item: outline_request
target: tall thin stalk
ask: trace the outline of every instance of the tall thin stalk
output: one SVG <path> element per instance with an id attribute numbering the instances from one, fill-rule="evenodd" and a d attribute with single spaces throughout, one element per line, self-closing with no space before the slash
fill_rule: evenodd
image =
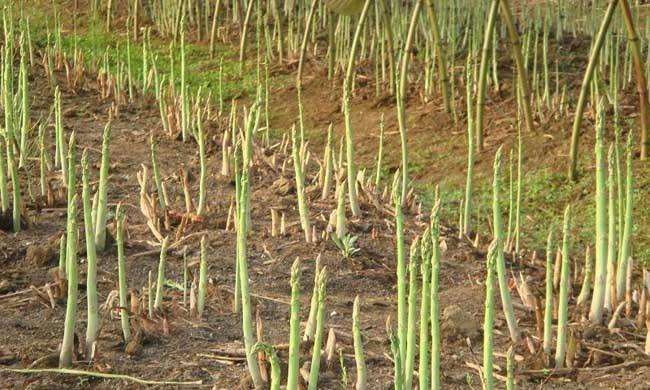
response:
<path id="1" fill-rule="evenodd" d="M 599 54 L 606 39 L 606 35 L 612 20 L 615 11 L 618 4 L 618 0 L 611 0 L 609 4 L 590 54 L 589 62 L 585 73 L 575 113 L 572 131 L 570 155 L 569 174 L 569 180 L 576 180 L 577 176 L 577 166 L 579 139 L 583 113 L 586 106 L 590 87 L 594 72 L 598 64 Z"/>
<path id="2" fill-rule="evenodd" d="M 472 106 L 473 99 L 474 81 L 471 69 L 471 56 L 468 55 L 466 67 L 466 93 L 467 115 L 468 162 L 464 203 L 463 214 L 462 232 L 465 236 L 469 234 L 471 226 L 472 199 L 474 170 L 475 152 L 475 127 Z"/>
<path id="3" fill-rule="evenodd" d="M 397 301 L 397 336 L 399 343 L 400 361 L 405 362 L 406 352 L 407 322 L 407 300 L 406 287 L 407 283 L 406 276 L 406 258 L 404 236 L 404 217 L 402 207 L 401 197 L 396 193 L 394 197 L 395 213 L 396 245 L 396 255 Z"/>
<path id="4" fill-rule="evenodd" d="M 352 85 L 354 80 L 356 57 L 359 42 L 372 0 L 365 0 L 363 8 L 358 20 L 356 30 L 350 47 L 349 60 L 346 71 L 343 87 L 343 101 L 346 131 L 345 135 L 346 141 L 347 176 L 348 192 L 350 208 L 354 216 L 359 216 L 361 212 L 358 201 L 356 182 L 357 184 L 354 145 L 353 135 L 351 98 L 352 92 Z"/>
<path id="5" fill-rule="evenodd" d="M 544 319 L 543 350 L 546 355 L 550 356 L 552 343 L 552 330 L 553 308 L 553 256 L 554 252 L 553 243 L 553 230 L 550 228 L 547 240 L 546 257 L 545 284 L 545 298 Z"/>
<path id="6" fill-rule="evenodd" d="M 20 143 L 20 153 L 19 168 L 23 168 L 25 166 L 28 155 L 28 149 L 27 149 L 30 124 L 29 88 L 26 51 L 25 49 L 26 45 L 24 34 L 21 34 L 20 61 L 20 84 L 21 102 L 21 120 Z"/>
<path id="7" fill-rule="evenodd" d="M 166 280 L 165 274 L 166 266 L 166 255 L 168 239 L 164 238 L 161 244 L 159 263 L 158 270 L 156 286 L 156 292 L 154 304 L 154 309 L 158 310 L 162 309 L 163 298 L 164 292 L 164 287 Z"/>
<path id="8" fill-rule="evenodd" d="M 327 284 L 327 272 L 324 268 L 319 274 L 317 285 L 317 295 L 318 293 L 317 302 L 318 306 L 316 320 L 316 327 L 310 371 L 308 390 L 317 390 L 318 386 L 318 381 L 320 369 L 321 353 L 321 349 L 323 337 L 323 331 L 325 316 L 326 282 Z"/>
<path id="9" fill-rule="evenodd" d="M 76 208 L 77 196 L 75 195 L 72 199 L 69 210 L 72 214 L 69 224 L 71 235 L 68 236 L 68 247 L 71 248 L 68 252 L 66 269 L 68 278 L 67 289 L 67 301 L 64 328 L 64 333 L 59 360 L 59 368 L 68 368 L 72 365 L 72 361 L 74 354 L 74 343 L 77 308 L 78 287 L 77 276 L 77 233 Z"/>
<path id="10" fill-rule="evenodd" d="M 435 51 L 437 55 L 437 61 L 440 80 L 440 85 L 443 98 L 443 103 L 445 110 L 447 113 L 451 112 L 451 105 L 452 103 L 450 98 L 447 63 L 447 55 L 443 46 L 437 19 L 438 19 L 433 4 L 433 0 L 426 0 L 427 14 L 432 34 Z"/>
<path id="11" fill-rule="evenodd" d="M 440 314 L 439 287 L 439 274 L 440 270 L 441 254 L 439 242 L 440 238 L 440 199 L 437 199 L 431 214 L 431 221 L 430 225 L 432 250 L 431 257 L 431 276 L 430 299 L 431 352 L 431 389 L 438 390 L 442 388 L 440 380 L 441 356 Z M 421 386 L 420 388 L 426 388 Z"/>
<path id="12" fill-rule="evenodd" d="M 634 63 L 634 69 L 635 73 L 637 90 L 639 95 L 640 105 L 641 145 L 641 160 L 646 160 L 650 151 L 650 139 L 648 136 L 648 126 L 650 126 L 650 109 L 648 99 L 648 90 L 646 78 L 641 57 L 641 51 L 639 43 L 639 38 L 636 32 L 632 14 L 628 0 L 620 0 L 623 15 L 630 49 Z"/>
<path id="13" fill-rule="evenodd" d="M 608 223 L 607 238 L 607 271 L 605 301 L 605 308 L 611 312 L 614 308 L 614 302 L 616 302 L 616 292 L 615 288 L 616 284 L 615 280 L 616 276 L 617 249 L 618 239 L 616 232 L 616 214 L 617 216 L 615 189 L 614 145 L 610 145 L 607 160 L 607 184 L 608 202 L 607 219 Z"/>
<path id="14" fill-rule="evenodd" d="M 240 44 L 239 59 L 240 69 L 239 67 L 240 74 L 243 74 L 245 63 L 245 58 L 247 39 L 247 35 L 248 25 L 255 2 L 256 1 L 250 0 L 247 9 L 244 20 L 242 24 Z"/>
<path id="15" fill-rule="evenodd" d="M 484 37 L 479 75 L 477 96 L 476 99 L 476 143 L 479 152 L 483 150 L 484 145 L 483 134 L 483 125 L 488 71 L 489 62 L 488 57 L 490 50 L 490 46 L 492 43 L 499 3 L 502 0 L 492 0 L 492 1 L 487 18 L 487 24 L 484 31 Z"/>
<path id="16" fill-rule="evenodd" d="M 363 343 L 361 335 L 360 314 L 360 307 L 359 296 L 357 295 L 354 300 L 352 318 L 354 351 L 356 366 L 357 376 L 355 390 L 365 390 L 367 382 L 367 371 L 363 349 Z"/>
<path id="17" fill-rule="evenodd" d="M 303 32 L 303 38 L 300 50 L 296 80 L 296 86 L 299 94 L 301 92 L 302 86 L 302 79 L 304 59 L 310 33 L 313 23 L 314 16 L 316 8 L 318 4 L 318 0 L 312 0 L 311 5 L 309 8 L 307 19 L 305 25 L 305 29 Z"/>
<path id="18" fill-rule="evenodd" d="M 617 278 L 617 300 L 620 301 L 625 297 L 626 283 L 626 278 L 629 260 L 631 253 L 631 247 L 633 227 L 633 188 L 634 184 L 633 169 L 633 133 L 629 132 L 626 147 L 626 170 L 625 203 L 625 210 L 622 245 L 621 244 L 620 253 L 618 261 Z"/>
<path id="19" fill-rule="evenodd" d="M 116 228 L 117 234 L 118 258 L 118 284 L 120 307 L 121 324 L 124 338 L 124 344 L 128 344 L 131 336 L 130 332 L 129 315 L 127 307 L 127 299 L 128 301 L 126 278 L 126 263 L 124 251 L 124 225 L 126 217 L 119 204 L 116 210 L 116 218 L 117 224 Z M 155 299 L 158 303 L 158 294 Z M 162 286 L 159 278 L 159 285 Z M 160 306 L 156 306 L 158 309 Z"/>
<path id="20" fill-rule="evenodd" d="M 152 135 L 151 140 L 151 155 L 152 169 L 154 181 L 156 188 L 157 195 L 159 207 L 159 213 L 165 216 L 166 212 L 166 205 L 163 193 L 162 180 L 159 170 L 157 160 L 157 149 Z"/>
<path id="21" fill-rule="evenodd" d="M 197 313 L 199 318 L 202 318 L 205 306 L 205 299 L 207 284 L 207 258 L 205 236 L 203 236 L 201 240 L 200 247 L 200 256 L 199 279 L 198 293 L 197 306 Z"/>
<path id="22" fill-rule="evenodd" d="M 321 269 L 321 265 L 320 254 L 316 259 L 315 263 L 314 274 L 314 286 L 312 291 L 312 295 L 310 303 L 310 309 L 308 319 L 305 326 L 305 330 L 303 336 L 303 340 L 313 340 L 316 332 L 318 310 L 319 306 L 318 301 L 319 296 L 318 293 L 319 281 Z"/>
<path id="23" fill-rule="evenodd" d="M 497 253 L 496 266 L 500 292 L 504 314 L 505 315 L 512 341 L 516 343 L 520 341 L 521 337 L 516 318 L 515 317 L 508 285 L 503 248 L 503 227 L 500 203 L 500 182 L 501 156 L 502 148 L 499 148 L 495 156 L 493 186 L 493 211 L 494 237 Z"/>
<path id="24" fill-rule="evenodd" d="M 250 200 L 250 167 L 252 163 L 252 139 L 256 122 L 255 118 L 257 111 L 254 105 L 250 113 L 250 122 L 247 126 L 242 154 L 242 165 L 239 169 L 237 180 L 239 184 L 236 201 L 237 209 L 237 224 L 236 280 L 236 291 L 238 285 L 239 289 L 235 294 L 241 296 L 242 325 L 248 368 L 255 388 L 259 388 L 263 385 L 260 370 L 256 357 L 251 352 L 255 343 L 255 338 L 252 327 L 253 324 L 249 283 L 247 244 L 247 237 L 250 230 L 250 221 L 248 212 Z M 236 151 L 235 156 L 239 155 Z"/>
<path id="25" fill-rule="evenodd" d="M 524 116 L 527 128 L 530 132 L 534 131 L 534 125 L 529 85 L 528 76 L 522 55 L 519 37 L 509 4 L 507 0 L 500 0 L 500 6 L 502 13 L 503 20 L 507 28 L 512 47 L 511 51 L 514 59 L 517 70 L 518 85 L 522 100 Z"/>
<path id="26" fill-rule="evenodd" d="M 290 283 L 291 287 L 290 329 L 289 352 L 289 357 L 287 373 L 287 389 L 297 389 L 299 384 L 300 342 L 300 260 L 297 258 L 294 262 L 291 269 L 291 279 Z"/>
<path id="27" fill-rule="evenodd" d="M 322 191 L 321 198 L 322 200 L 326 199 L 329 195 L 332 185 L 334 175 L 333 168 L 334 163 L 333 156 L 333 126 L 331 123 L 328 128 L 327 139 L 326 147 L 324 157 L 323 167 L 324 171 L 322 185 Z"/>
<path id="28" fill-rule="evenodd" d="M 382 112 L 380 120 L 380 126 L 379 145 L 377 154 L 375 180 L 375 186 L 378 188 L 382 174 L 382 169 L 384 150 L 384 138 L 385 130 L 384 119 L 384 115 Z"/>
<path id="29" fill-rule="evenodd" d="M 506 390 L 515 390 L 515 352 L 513 346 L 510 346 L 507 352 L 507 375 Z"/>
<path id="30" fill-rule="evenodd" d="M 86 245 L 87 269 L 87 280 L 86 284 L 87 294 L 87 324 L 86 335 L 87 359 L 93 359 L 93 352 L 95 349 L 95 340 L 97 336 L 99 327 L 98 312 L 97 283 L 97 263 L 94 230 L 92 216 L 92 210 L 89 179 L 88 155 L 87 148 L 83 152 L 81 161 L 82 169 L 82 195 L 85 233 Z"/>
<path id="31" fill-rule="evenodd" d="M 309 210 L 307 203 L 306 195 L 305 180 L 303 170 L 303 162 L 301 150 L 301 143 L 299 143 L 295 126 L 293 126 L 291 134 L 292 142 L 292 154 L 293 158 L 296 184 L 296 189 L 301 226 L 307 243 L 311 242 L 311 228 Z"/>
<path id="32" fill-rule="evenodd" d="M 431 285 L 430 281 L 431 273 L 432 242 L 431 237 L 431 232 L 428 227 L 422 236 L 420 253 L 422 260 L 421 267 L 422 283 L 420 313 L 419 348 L 419 365 L 418 363 L 419 388 L 424 389 L 429 388 L 430 380 L 429 351 L 430 325 L 430 317 Z"/>
<path id="33" fill-rule="evenodd" d="M 199 201 L 197 209 L 197 215 L 201 215 L 204 213 L 206 200 L 206 191 L 207 167 L 207 161 L 205 141 L 205 133 L 203 123 L 202 124 L 204 110 L 200 109 L 197 115 L 198 142 L 199 150 L 200 167 L 199 188 Z"/>
<path id="34" fill-rule="evenodd" d="M 498 254 L 497 242 L 493 241 L 488 250 L 487 263 L 486 289 L 485 308 L 485 313 L 483 330 L 484 334 L 483 343 L 483 364 L 484 390 L 494 390 L 493 361 L 493 343 L 494 337 L 493 333 L 494 319 L 494 299 L 495 271 Z"/>
<path id="35" fill-rule="evenodd" d="M 6 142 L 5 134 L 0 133 L 0 209 L 2 214 L 6 213 L 9 207 L 9 200 L 7 180 L 5 163 L 4 158 L 4 152 L 5 148 L 4 146 Z"/>
<path id="36" fill-rule="evenodd" d="M 417 307 L 418 277 L 418 260 L 420 256 L 420 240 L 418 236 L 411 244 L 409 263 L 409 287 L 407 325 L 406 354 L 406 358 L 404 367 L 405 371 L 405 389 L 411 389 L 413 382 L 413 374 L 415 362 L 416 342 L 416 319 Z"/>
<path id="37" fill-rule="evenodd" d="M 598 117 L 598 122 L 596 126 L 596 144 L 595 148 L 596 160 L 596 218 L 595 222 L 596 228 L 596 247 L 595 254 L 596 261 L 594 287 L 589 317 L 590 321 L 595 324 L 601 322 L 602 318 L 606 288 L 607 272 L 607 210 L 606 177 L 607 172 L 606 165 L 605 148 L 603 142 L 605 122 L 604 113 L 604 107 L 600 106 Z"/>
<path id="38" fill-rule="evenodd" d="M 76 211 L 75 206 L 73 201 L 75 196 L 76 187 L 75 164 L 75 133 L 72 133 L 70 139 L 68 147 L 67 163 L 66 165 L 69 170 L 66 176 L 68 177 L 67 187 L 68 191 L 67 196 L 68 203 L 67 210 L 67 230 L 66 235 L 67 239 L 66 246 L 66 271 L 69 271 L 69 263 L 72 258 L 76 258 L 77 242 L 72 243 L 70 242 L 73 236 L 73 222 L 75 222 L 76 215 L 72 211 Z"/>
<path id="39" fill-rule="evenodd" d="M 111 131 L 110 120 L 104 128 L 102 142 L 102 154 L 100 170 L 99 184 L 97 194 L 98 198 L 97 207 L 95 215 L 96 220 L 94 230 L 96 246 L 98 251 L 102 251 L 105 249 L 106 241 L 106 226 L 107 216 L 108 196 L 107 185 L 110 166 L 109 147 Z"/>
<path id="40" fill-rule="evenodd" d="M 18 233 L 21 229 L 21 202 L 20 181 L 18 173 L 18 162 L 16 156 L 16 149 L 14 145 L 15 137 L 16 122 L 14 117 L 13 74 L 13 48 L 10 42 L 5 47 L 5 51 L 3 81 L 3 104 L 5 113 L 5 123 L 4 134 L 6 150 L 7 167 L 12 183 L 13 208 L 12 206 L 13 215 L 13 231 Z M 10 36 L 9 39 L 14 39 Z"/>
<path id="41" fill-rule="evenodd" d="M 402 198 L 402 205 L 406 200 L 407 189 L 408 181 L 408 164 L 407 141 L 407 132 L 406 115 L 405 111 L 406 107 L 405 102 L 407 98 L 407 88 L 408 74 L 410 62 L 410 50 L 413 44 L 420 8 L 421 10 L 422 0 L 416 0 L 412 13 L 408 32 L 402 53 L 402 60 L 400 68 L 400 77 L 397 95 L 397 111 L 401 146 L 402 168 L 402 184 L 401 188 Z M 410 386 L 409 377 L 405 377 L 407 389 Z"/>
<path id="42" fill-rule="evenodd" d="M 570 241 L 571 215 L 572 209 L 570 203 L 565 210 L 563 229 L 562 260 L 561 280 L 560 285 L 558 311 L 558 320 L 557 343 L 555 358 L 555 364 L 556 368 L 561 368 L 564 364 L 566 349 L 568 314 L 568 306 L 570 282 Z"/>

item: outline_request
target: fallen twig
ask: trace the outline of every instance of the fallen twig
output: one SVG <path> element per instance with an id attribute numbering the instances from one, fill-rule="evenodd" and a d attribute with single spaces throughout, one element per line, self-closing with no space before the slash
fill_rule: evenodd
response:
<path id="1" fill-rule="evenodd" d="M 558 368 L 552 369 L 530 370 L 517 371 L 517 375 L 540 377 L 563 376 L 582 373 L 597 373 L 601 374 L 616 371 L 623 369 L 633 369 L 643 367 L 650 366 L 650 359 L 647 360 L 631 361 L 608 366 L 598 367 L 574 368 Z"/>
<path id="2" fill-rule="evenodd" d="M 73 369 L 42 368 L 44 369 L 0 369 L 0 372 L 12 372 L 29 374 L 32 373 L 51 373 L 72 375 L 88 376 L 111 379 L 122 379 L 145 385 L 162 385 L 185 386 L 196 386 L 202 384 L 202 380 L 184 382 L 147 380 L 123 374 L 115 374 Z"/>
<path id="3" fill-rule="evenodd" d="M 289 306 L 291 305 L 291 303 L 285 300 L 279 298 L 275 298 L 267 296 L 265 296 L 253 293 L 249 293 L 251 297 L 263 300 L 265 300 Z M 234 294 L 234 290 L 226 287 L 221 287 L 221 291 L 222 290 L 231 294 Z"/>

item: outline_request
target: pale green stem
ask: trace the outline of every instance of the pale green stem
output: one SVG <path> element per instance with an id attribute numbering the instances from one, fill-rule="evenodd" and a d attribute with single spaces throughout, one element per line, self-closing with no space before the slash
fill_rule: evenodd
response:
<path id="1" fill-rule="evenodd" d="M 563 228 L 562 260 L 562 270 L 559 295 L 558 314 L 558 320 L 557 343 L 555 358 L 555 364 L 556 368 L 561 368 L 564 364 L 566 349 L 568 314 L 568 306 L 570 282 L 570 239 L 571 217 L 571 205 L 568 205 L 565 212 Z"/>

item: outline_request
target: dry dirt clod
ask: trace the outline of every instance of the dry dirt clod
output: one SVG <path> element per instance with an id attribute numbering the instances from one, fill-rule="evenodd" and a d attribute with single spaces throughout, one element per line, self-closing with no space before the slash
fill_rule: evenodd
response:
<path id="1" fill-rule="evenodd" d="M 14 362 L 17 358 L 16 354 L 13 353 L 9 350 L 4 349 L 0 349 L 0 364 L 10 364 Z"/>
<path id="2" fill-rule="evenodd" d="M 126 354 L 132 357 L 137 355 L 141 352 L 142 348 L 143 334 L 139 328 L 135 333 L 132 338 L 126 346 L 125 349 Z"/>
<path id="3" fill-rule="evenodd" d="M 272 183 L 270 190 L 274 193 L 279 196 L 285 196 L 290 194 L 295 191 L 294 185 L 292 181 L 282 176 Z"/>
<path id="4" fill-rule="evenodd" d="M 12 291 L 13 289 L 10 283 L 7 279 L 4 279 L 0 280 L 0 294 L 3 294 Z"/>
<path id="5" fill-rule="evenodd" d="M 57 259 L 56 255 L 57 250 L 56 246 L 49 242 L 44 244 L 38 244 L 34 243 L 28 246 L 26 251 L 25 260 L 29 263 L 39 267 L 49 266 L 55 264 Z"/>
<path id="6" fill-rule="evenodd" d="M 479 334 L 481 327 L 479 322 L 470 314 L 457 305 L 450 305 L 444 309 L 441 317 L 442 321 L 441 331 L 446 339 L 451 340 L 466 338 L 475 339 Z"/>

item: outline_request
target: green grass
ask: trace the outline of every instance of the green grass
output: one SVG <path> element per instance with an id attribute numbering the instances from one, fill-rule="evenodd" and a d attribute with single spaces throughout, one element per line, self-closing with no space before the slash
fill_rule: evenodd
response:
<path id="1" fill-rule="evenodd" d="M 186 48 L 186 82 L 192 92 L 201 86 L 211 92 L 213 99 L 218 99 L 219 93 L 219 83 L 220 61 L 223 56 L 223 90 L 224 102 L 228 103 L 231 99 L 250 96 L 254 96 L 258 82 L 255 69 L 251 67 L 240 76 L 237 60 L 237 54 L 233 49 L 220 47 L 213 60 L 209 58 L 209 51 L 207 47 L 187 43 Z M 75 35 L 64 35 L 62 41 L 64 50 L 70 54 L 74 48 L 76 42 L 77 48 L 83 52 L 86 63 L 90 64 L 103 56 L 107 47 L 111 51 L 109 57 L 113 68 L 118 62 L 127 63 L 126 38 L 107 33 L 99 29 L 90 29 L 83 34 Z M 160 75 L 169 75 L 171 67 L 169 45 L 152 37 L 152 49 L 157 59 L 156 64 Z M 140 41 L 131 43 L 132 78 L 139 79 L 142 72 L 143 63 L 142 44 Z M 180 87 L 180 72 L 181 56 L 180 47 L 178 43 L 172 51 L 174 62 L 176 85 Z"/>
<path id="2" fill-rule="evenodd" d="M 521 242 L 523 248 L 540 250 L 544 249 L 549 227 L 553 227 L 557 233 L 561 228 L 564 208 L 568 202 L 573 202 L 574 208 L 572 234 L 577 243 L 573 247 L 573 255 L 582 259 L 585 245 L 593 245 L 595 241 L 595 217 L 594 178 L 591 173 L 585 174 L 578 183 L 568 184 L 564 172 L 558 172 L 545 168 L 532 172 L 526 172 L 522 184 L 523 189 L 522 200 L 522 227 Z M 635 167 L 633 255 L 636 262 L 647 262 L 650 257 L 650 236 L 643 234 L 643 229 L 650 225 L 650 215 L 647 211 L 648 193 L 650 189 L 650 171 L 644 163 L 637 161 Z M 491 236 L 491 208 L 492 192 L 490 180 L 480 178 L 475 181 L 473 204 L 474 211 L 473 220 L 478 229 L 484 244 L 486 238 Z M 460 202 L 464 197 L 464 187 L 456 186 L 446 186 L 442 184 L 441 189 L 443 204 L 441 216 L 446 225 L 458 226 L 458 209 Z M 501 203 L 505 216 L 509 213 L 509 191 L 508 175 L 504 174 L 503 191 Z M 431 205 L 433 190 L 431 185 L 426 184 L 417 186 L 424 198 L 425 204 Z"/>
<path id="3" fill-rule="evenodd" d="M 219 79 L 221 58 L 223 58 L 223 90 L 224 106 L 229 108 L 230 100 L 236 98 L 251 98 L 255 96 L 258 85 L 264 85 L 264 68 L 262 64 L 260 75 L 262 80 L 258 81 L 254 49 L 249 52 L 247 66 L 241 74 L 238 59 L 239 54 L 233 46 L 217 45 L 214 58 L 210 60 L 208 44 L 202 43 L 195 44 L 188 40 L 186 44 L 186 82 L 190 89 L 190 93 L 195 94 L 197 89 L 202 86 L 206 94 L 211 91 L 213 102 L 219 101 Z M 70 18 L 63 17 L 64 29 L 62 36 L 62 47 L 66 54 L 71 54 L 76 46 L 82 52 L 86 65 L 100 64 L 108 47 L 110 66 L 114 69 L 119 62 L 127 63 L 126 36 L 122 34 L 105 32 L 103 23 L 90 24 L 86 27 L 75 29 Z M 40 7 L 36 4 L 26 13 L 30 15 L 30 27 L 34 48 L 46 47 L 48 30 L 52 35 L 52 40 L 56 30 L 54 24 L 54 10 L 49 6 Z M 154 55 L 158 57 L 156 63 L 160 77 L 170 75 L 169 40 L 157 38 L 152 30 L 151 44 Z M 142 72 L 142 39 L 130 42 L 132 74 L 133 80 L 140 80 Z M 180 43 L 176 43 L 172 53 L 174 61 L 176 84 L 180 85 L 180 68 L 181 58 Z M 270 85 L 275 87 L 288 83 L 290 75 L 271 75 Z M 149 92 L 153 93 L 153 84 Z"/>

